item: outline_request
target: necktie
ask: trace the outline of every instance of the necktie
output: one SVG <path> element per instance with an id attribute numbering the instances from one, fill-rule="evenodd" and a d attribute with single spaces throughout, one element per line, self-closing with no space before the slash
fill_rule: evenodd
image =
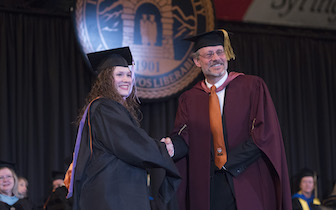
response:
<path id="1" fill-rule="evenodd" d="M 211 90 L 209 98 L 209 112 L 210 126 L 213 138 L 215 162 L 216 166 L 220 169 L 223 167 L 227 160 L 227 155 L 224 140 L 222 122 L 221 112 L 218 97 L 216 93 L 216 87 L 214 84 L 211 88 Z"/>

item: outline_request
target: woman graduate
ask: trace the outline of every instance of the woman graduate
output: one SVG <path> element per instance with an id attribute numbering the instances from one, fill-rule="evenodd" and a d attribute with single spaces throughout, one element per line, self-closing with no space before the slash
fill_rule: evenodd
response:
<path id="1" fill-rule="evenodd" d="M 146 132 L 139 127 L 138 116 L 138 106 L 134 84 L 135 80 L 134 74 L 129 67 L 132 63 L 132 56 L 128 47 L 104 51 L 88 54 L 89 60 L 94 71 L 99 74 L 87 98 L 87 102 L 83 109 L 77 137 L 73 160 L 66 176 L 65 183 L 68 184 L 70 171 L 71 177 L 68 198 L 73 194 L 73 209 L 90 210 L 94 209 L 141 210 L 151 209 L 147 184 L 147 174 L 146 169 L 153 168 L 164 168 L 166 176 L 160 187 L 159 197 L 167 203 L 176 192 L 180 179 L 178 172 L 163 143 L 148 136 Z"/>

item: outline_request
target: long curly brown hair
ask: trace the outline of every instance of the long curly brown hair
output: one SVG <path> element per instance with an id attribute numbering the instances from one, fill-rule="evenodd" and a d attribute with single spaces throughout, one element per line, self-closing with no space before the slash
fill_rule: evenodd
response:
<path id="1" fill-rule="evenodd" d="M 135 80 L 133 76 L 133 86 L 132 90 L 129 96 L 124 100 L 115 87 L 114 79 L 113 74 L 115 67 L 111 67 L 103 70 L 99 73 L 86 99 L 85 106 L 83 107 L 77 120 L 77 124 L 79 124 L 82 117 L 84 113 L 86 108 L 90 102 L 98 97 L 106 98 L 114 100 L 118 102 L 124 106 L 130 113 L 139 125 L 142 115 L 139 108 L 139 101 L 136 95 Z"/>

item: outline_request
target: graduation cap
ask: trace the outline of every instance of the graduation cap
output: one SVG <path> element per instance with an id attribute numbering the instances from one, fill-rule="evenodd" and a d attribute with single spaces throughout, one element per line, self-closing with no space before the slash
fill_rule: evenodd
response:
<path id="1" fill-rule="evenodd" d="M 63 171 L 52 171 L 52 179 L 53 181 L 58 179 L 62 179 L 63 181 L 65 174 Z"/>
<path id="2" fill-rule="evenodd" d="M 0 168 L 5 168 L 3 167 L 9 168 L 15 171 L 15 163 L 10 162 L 6 161 L 0 160 Z"/>
<path id="3" fill-rule="evenodd" d="M 317 178 L 316 175 L 316 173 L 312 170 L 308 168 L 303 168 L 298 172 L 297 172 L 293 178 L 294 178 L 295 186 L 297 189 L 298 191 L 300 188 L 300 186 L 302 178 L 307 177 L 313 177 L 315 183 Z"/>
<path id="4" fill-rule="evenodd" d="M 103 70 L 110 67 L 116 66 L 120 66 L 127 67 L 132 64 L 133 60 L 131 52 L 129 48 L 130 47 L 121 47 L 123 48 L 118 48 L 102 51 L 87 54 L 89 60 L 92 68 L 94 72 L 98 74 Z"/>
<path id="5" fill-rule="evenodd" d="M 228 60 L 235 59 L 235 55 L 231 46 L 228 34 L 224 29 L 220 29 L 222 30 L 216 30 L 204 33 L 190 37 L 183 39 L 189 41 L 190 41 L 194 43 L 193 50 L 195 52 L 204 47 L 222 45 L 224 48 L 224 50 Z"/>
<path id="6" fill-rule="evenodd" d="M 308 168 L 303 168 L 299 173 L 298 179 L 299 183 L 303 177 L 315 177 L 316 175 L 314 171 Z"/>

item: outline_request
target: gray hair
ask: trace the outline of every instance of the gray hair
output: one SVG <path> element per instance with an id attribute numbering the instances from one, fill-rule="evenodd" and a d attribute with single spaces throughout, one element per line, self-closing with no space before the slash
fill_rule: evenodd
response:
<path id="1" fill-rule="evenodd" d="M 197 50 L 197 51 L 192 53 L 191 56 L 193 59 L 198 59 L 200 55 L 199 50 Z"/>

